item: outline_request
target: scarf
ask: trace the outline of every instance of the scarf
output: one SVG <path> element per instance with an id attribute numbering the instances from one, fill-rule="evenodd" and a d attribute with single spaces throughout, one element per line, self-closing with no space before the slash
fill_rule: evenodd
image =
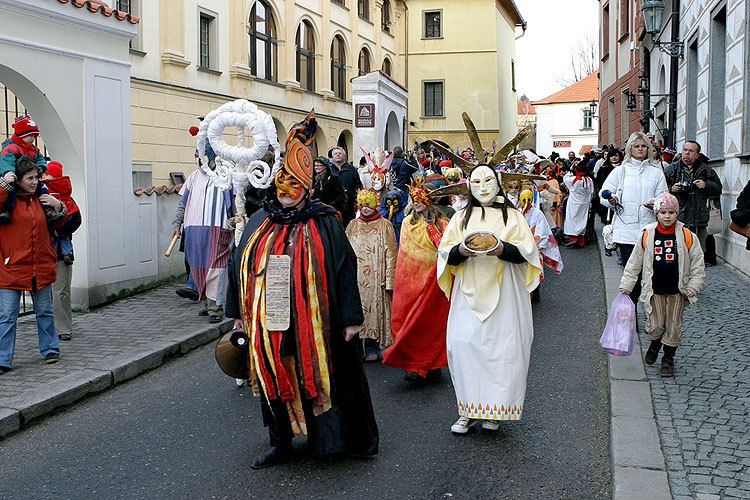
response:
<path id="1" fill-rule="evenodd" d="M 35 156 L 39 151 L 37 147 L 33 143 L 29 144 L 26 144 L 23 139 L 14 134 L 9 138 L 16 144 L 23 154 L 33 161 Z"/>
<path id="2" fill-rule="evenodd" d="M 310 401 L 316 416 L 330 409 L 330 376 L 332 369 L 329 360 L 328 346 L 331 332 L 324 244 L 313 217 L 336 212 L 330 207 L 318 202 L 309 202 L 301 209 L 284 210 L 274 199 L 265 203 L 266 218 L 250 238 L 241 255 L 240 291 L 243 317 L 250 344 L 249 374 L 255 388 L 259 383 L 268 401 L 279 399 L 288 405 L 294 433 L 306 432 L 302 399 Z M 291 287 L 290 291 L 291 323 L 288 331 L 270 331 L 265 328 L 266 300 L 266 266 L 270 255 L 288 255 L 291 259 Z M 282 357 L 282 350 L 295 349 L 296 363 L 286 356 Z"/>
<path id="3" fill-rule="evenodd" d="M 371 222 L 376 220 L 382 218 L 382 216 L 378 210 L 374 210 L 374 212 L 368 217 L 363 214 L 360 209 L 359 219 L 366 222 Z"/>

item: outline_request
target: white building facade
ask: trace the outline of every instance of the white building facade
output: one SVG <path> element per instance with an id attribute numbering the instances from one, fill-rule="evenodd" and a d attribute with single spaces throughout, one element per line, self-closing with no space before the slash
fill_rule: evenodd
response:
<path id="1" fill-rule="evenodd" d="M 689 0 L 681 2 L 680 17 L 680 38 L 685 44 L 685 57 L 680 62 L 678 76 L 677 146 L 681 148 L 685 140 L 696 140 L 721 179 L 723 187 L 721 200 L 724 223 L 723 233 L 715 235 L 718 255 L 745 273 L 750 275 L 750 253 L 745 248 L 745 239 L 728 230 L 729 212 L 735 208 L 737 197 L 750 178 L 750 130 L 747 123 L 750 118 L 750 39 L 746 31 L 750 18 L 750 2 L 743 0 Z"/>

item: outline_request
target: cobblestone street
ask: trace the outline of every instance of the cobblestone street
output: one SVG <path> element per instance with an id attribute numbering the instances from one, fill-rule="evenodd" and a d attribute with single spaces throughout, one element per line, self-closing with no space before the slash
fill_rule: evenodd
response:
<path id="1" fill-rule="evenodd" d="M 750 372 L 748 368 L 749 351 L 748 340 L 750 280 L 728 265 L 708 268 L 705 286 L 696 305 L 686 309 L 683 323 L 684 337 L 675 357 L 676 374 L 673 379 L 662 379 L 659 374 L 660 360 L 654 366 L 646 366 L 646 373 L 651 386 L 654 408 L 673 498 L 679 500 L 750 499 L 750 417 L 748 409 L 750 402 Z M 648 345 L 648 339 L 642 335 L 641 342 L 644 347 Z"/>

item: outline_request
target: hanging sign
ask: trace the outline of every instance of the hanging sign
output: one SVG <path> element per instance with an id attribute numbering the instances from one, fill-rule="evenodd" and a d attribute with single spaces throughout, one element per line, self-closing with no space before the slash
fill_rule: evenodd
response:
<path id="1" fill-rule="evenodd" d="M 291 313 L 290 308 L 291 256 L 286 255 L 271 255 L 268 259 L 265 282 L 265 310 L 266 314 L 265 325 L 266 329 L 272 331 L 286 331 L 290 326 Z"/>

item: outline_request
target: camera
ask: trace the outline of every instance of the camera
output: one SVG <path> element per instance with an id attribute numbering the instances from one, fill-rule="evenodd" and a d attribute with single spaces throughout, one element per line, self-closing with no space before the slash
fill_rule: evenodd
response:
<path id="1" fill-rule="evenodd" d="M 691 191 L 693 186 L 691 182 L 686 180 L 682 180 L 684 181 L 677 182 L 677 185 L 681 187 L 681 191 L 684 192 L 689 192 Z"/>

